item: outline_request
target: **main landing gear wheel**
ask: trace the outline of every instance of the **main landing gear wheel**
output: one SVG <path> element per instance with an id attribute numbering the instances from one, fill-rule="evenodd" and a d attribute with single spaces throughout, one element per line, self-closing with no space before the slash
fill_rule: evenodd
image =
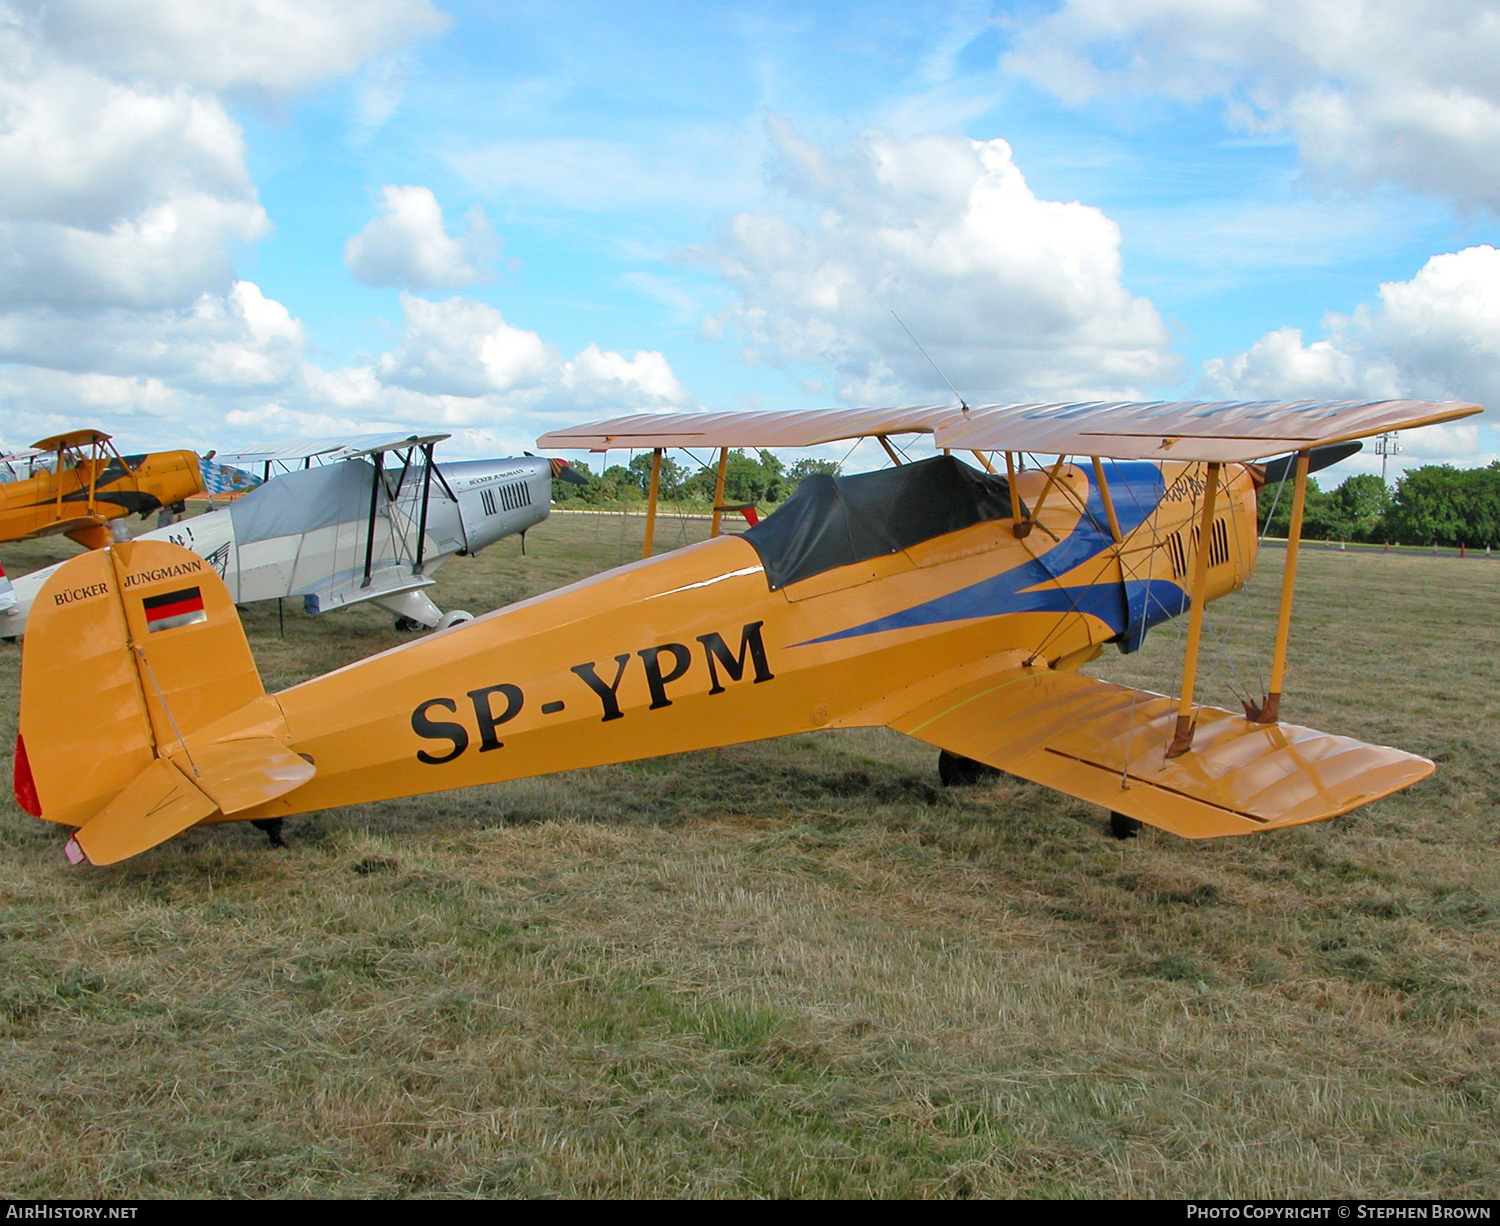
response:
<path id="1" fill-rule="evenodd" d="M 1144 823 L 1138 820 L 1117 812 L 1110 812 L 1109 831 L 1112 837 L 1121 840 L 1135 838 Z"/>
<path id="2" fill-rule="evenodd" d="M 453 610 L 443 615 L 435 629 L 441 631 L 466 622 L 474 620 L 473 615 L 465 610 Z"/>
<path id="3" fill-rule="evenodd" d="M 939 754 L 938 767 L 941 781 L 944 786 L 970 786 L 993 780 L 1001 776 L 1003 772 L 984 763 L 943 750 Z"/>
<path id="4" fill-rule="evenodd" d="M 284 819 L 280 818 L 272 819 L 254 819 L 251 823 L 254 827 L 262 831 L 267 835 L 271 848 L 285 848 L 287 844 L 282 833 Z"/>

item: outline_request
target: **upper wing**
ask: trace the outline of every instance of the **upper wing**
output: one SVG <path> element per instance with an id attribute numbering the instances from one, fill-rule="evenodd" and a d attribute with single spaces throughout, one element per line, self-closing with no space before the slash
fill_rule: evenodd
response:
<path id="1" fill-rule="evenodd" d="M 1197 726 L 1191 751 L 1171 760 L 1164 753 L 1176 724 L 1176 701 L 1076 674 L 1041 668 L 1017 667 L 970 681 L 886 718 L 890 726 L 937 746 L 1190 838 L 1219 837 L 1312 822 L 1339 815 L 1412 784 L 1434 772 L 1433 762 L 1405 752 L 1285 724 L 1260 725 L 1215 707 L 1196 707 Z"/>
<path id="2" fill-rule="evenodd" d="M 1246 462 L 1282 453 L 1462 418 L 1482 411 L 1478 404 L 1388 399 L 1384 401 L 1110 402 L 987 405 L 949 416 L 936 428 L 934 444 L 949 448 L 1022 451 L 1129 459 Z"/>
<path id="3" fill-rule="evenodd" d="M 961 412 L 956 406 L 916 406 L 901 408 L 865 408 L 778 412 L 635 414 L 551 431 L 538 438 L 539 448 L 604 450 L 640 448 L 715 447 L 804 447 L 845 439 L 907 433 L 932 433 L 943 420 Z"/>
<path id="4" fill-rule="evenodd" d="M 385 451 L 423 445 L 444 440 L 452 436 L 445 433 L 424 435 L 391 433 L 355 435 L 287 442 L 216 454 L 215 461 L 236 465 L 274 463 L 288 463 L 315 458 L 322 464 Z"/>
<path id="5" fill-rule="evenodd" d="M 65 447 L 82 447 L 109 441 L 112 436 L 97 430 L 87 428 L 68 432 L 40 440 L 32 444 L 33 449 L 43 452 L 55 452 Z"/>

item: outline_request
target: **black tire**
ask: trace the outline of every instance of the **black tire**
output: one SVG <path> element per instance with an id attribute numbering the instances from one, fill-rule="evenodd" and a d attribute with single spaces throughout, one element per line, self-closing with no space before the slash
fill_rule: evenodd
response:
<path id="1" fill-rule="evenodd" d="M 1143 824 L 1141 821 L 1117 812 L 1111 812 L 1109 822 L 1109 832 L 1112 837 L 1121 840 L 1136 838 Z"/>
<path id="2" fill-rule="evenodd" d="M 287 845 L 282 833 L 284 818 L 272 818 L 270 819 L 252 819 L 251 825 L 265 833 L 268 837 L 269 843 L 272 848 L 285 848 Z"/>
<path id="3" fill-rule="evenodd" d="M 406 632 L 410 632 L 425 628 L 422 624 L 416 620 L 405 616 L 396 619 L 394 623 L 394 627 L 397 631 Z"/>
<path id="4" fill-rule="evenodd" d="M 1000 777 L 1003 772 L 984 763 L 943 750 L 939 754 L 938 768 L 941 781 L 944 786 L 971 786 L 992 781 Z"/>

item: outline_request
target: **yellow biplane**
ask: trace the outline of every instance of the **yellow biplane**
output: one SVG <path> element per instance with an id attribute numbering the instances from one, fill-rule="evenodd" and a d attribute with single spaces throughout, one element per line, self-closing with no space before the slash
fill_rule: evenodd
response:
<path id="1" fill-rule="evenodd" d="M 1329 818 L 1412 784 L 1435 769 L 1425 758 L 1279 722 L 1303 500 L 1316 448 L 1479 412 L 1474 404 L 1388 401 L 1024 405 L 630 418 L 545 436 L 543 446 L 651 446 L 790 445 L 920 432 L 940 448 L 974 453 L 977 468 L 948 453 L 855 477 L 813 477 L 759 526 L 627 565 L 267 696 L 225 587 L 200 557 L 162 542 L 132 542 L 70 560 L 39 593 L 25 642 L 14 790 L 27 812 L 76 830 L 66 846 L 73 862 L 114 863 L 196 824 L 250 818 L 279 838 L 279 820 L 296 813 L 829 728 L 889 725 L 950 755 L 1002 769 L 1190 838 L 1243 834 Z M 1269 693 L 1239 714 L 1195 704 L 1195 678 L 1205 603 L 1242 586 L 1257 562 L 1256 497 L 1268 474 L 1261 458 L 1295 451 L 1293 519 Z M 1108 642 L 1133 651 L 1154 624 L 1189 614 L 1182 692 L 1169 699 L 1078 673 Z M 78 693 L 93 695 L 88 721 L 80 721 Z M 1024 452 L 1055 458 L 1025 469 Z"/>
<path id="2" fill-rule="evenodd" d="M 62 533 L 89 549 L 102 549 L 113 541 L 107 522 L 133 514 L 145 514 L 202 492 L 199 456 L 189 450 L 121 456 L 110 443 L 111 435 L 85 428 L 38 441 L 25 457 L 28 475 L 0 484 L 0 542 Z"/>

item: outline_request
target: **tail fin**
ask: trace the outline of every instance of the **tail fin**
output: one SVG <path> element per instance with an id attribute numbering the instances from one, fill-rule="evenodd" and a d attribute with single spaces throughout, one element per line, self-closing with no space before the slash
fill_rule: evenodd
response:
<path id="1" fill-rule="evenodd" d="M 79 829 L 74 840 L 93 863 L 110 863 L 155 845 L 199 821 L 248 808 L 301 785 L 314 770 L 289 748 L 289 735 L 277 704 L 265 694 L 230 595 L 212 568 L 196 554 L 165 542 L 142 540 L 80 555 L 59 568 L 36 595 L 23 651 L 16 792 L 28 812 Z M 232 730 L 215 737 L 212 724 L 249 707 L 254 718 L 231 720 Z"/>

